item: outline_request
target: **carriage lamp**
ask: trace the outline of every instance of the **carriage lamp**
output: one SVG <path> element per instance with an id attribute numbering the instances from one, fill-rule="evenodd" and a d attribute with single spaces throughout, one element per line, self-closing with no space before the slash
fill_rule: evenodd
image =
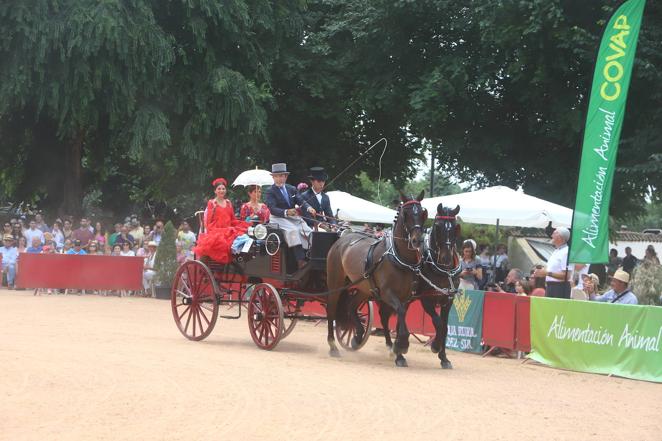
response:
<path id="1" fill-rule="evenodd" d="M 256 239 L 260 240 L 264 240 L 267 236 L 268 235 L 268 231 L 266 227 L 262 224 L 259 224 L 254 227 L 253 232 L 254 235 Z"/>

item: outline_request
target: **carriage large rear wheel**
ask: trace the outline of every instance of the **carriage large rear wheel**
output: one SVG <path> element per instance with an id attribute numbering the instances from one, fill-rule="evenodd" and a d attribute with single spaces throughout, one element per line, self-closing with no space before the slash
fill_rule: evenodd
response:
<path id="1" fill-rule="evenodd" d="M 201 262 L 193 260 L 186 262 L 180 266 L 175 275 L 171 292 L 171 303 L 173 316 L 180 332 L 188 339 L 198 341 L 207 337 L 213 329 L 217 321 L 219 305 L 217 299 L 218 288 L 215 280 L 209 268 Z"/>
<path id="2" fill-rule="evenodd" d="M 296 325 L 298 320 L 297 316 L 300 312 L 300 302 L 296 299 L 291 299 L 287 298 L 283 300 L 284 308 L 284 322 L 282 339 L 286 338 L 292 331 Z"/>
<path id="3" fill-rule="evenodd" d="M 347 327 L 339 325 L 336 321 L 335 331 L 337 340 L 344 349 L 351 351 L 355 351 L 361 349 L 366 343 L 370 335 L 372 329 L 374 314 L 373 302 L 369 301 L 363 301 L 357 306 L 356 311 L 360 324 L 363 330 L 363 335 L 361 340 L 355 339 L 356 335 L 356 329 L 353 323 Z"/>
<path id="4" fill-rule="evenodd" d="M 278 343 L 283 336 L 284 324 L 284 312 L 282 302 L 277 290 L 271 284 L 261 283 L 254 287 L 249 300 L 248 309 L 248 322 L 250 334 L 256 345 L 262 349 L 269 350 L 273 349 Z"/>

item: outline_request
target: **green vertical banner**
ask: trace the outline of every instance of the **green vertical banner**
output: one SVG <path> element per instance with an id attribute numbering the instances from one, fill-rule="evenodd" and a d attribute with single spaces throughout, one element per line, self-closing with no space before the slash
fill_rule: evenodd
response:
<path id="1" fill-rule="evenodd" d="M 626 101 L 637 42 L 645 4 L 645 0 L 629 0 L 621 5 L 609 21 L 601 42 L 592 85 L 584 137 L 573 221 L 573 231 L 568 261 L 575 263 L 607 263 L 609 242 L 608 237 L 608 218 L 612 184 L 621 129 L 624 117 Z"/>
<path id="2" fill-rule="evenodd" d="M 575 301 L 538 297 L 531 297 L 531 352 L 529 357 L 539 362 L 552 366 L 577 371 L 616 375 L 629 378 L 658 382 L 662 382 L 662 308 L 654 306 L 625 305 L 596 302 Z"/>
<path id="3" fill-rule="evenodd" d="M 483 348 L 481 344 L 482 336 L 483 306 L 484 300 L 484 292 L 476 290 L 462 290 L 455 297 L 449 316 L 447 341 L 446 348 L 459 351 L 481 353 Z"/>

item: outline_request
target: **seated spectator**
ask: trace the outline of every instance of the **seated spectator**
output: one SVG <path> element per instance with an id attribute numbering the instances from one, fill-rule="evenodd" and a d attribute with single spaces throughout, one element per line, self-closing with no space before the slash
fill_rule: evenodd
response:
<path id="1" fill-rule="evenodd" d="M 121 251 L 119 255 L 122 256 L 135 256 L 135 252 L 132 249 L 132 243 L 127 241 L 128 242 L 122 242 L 121 247 Z"/>
<path id="2" fill-rule="evenodd" d="M 33 236 L 31 246 L 26 249 L 26 253 L 38 254 L 42 252 L 42 242 L 39 237 L 35 236 Z"/>
<path id="3" fill-rule="evenodd" d="M 518 295 L 523 296 L 527 296 L 531 295 L 532 291 L 532 283 L 527 280 L 519 279 L 515 284 L 515 291 Z"/>
<path id="4" fill-rule="evenodd" d="M 63 247 L 61 251 L 62 254 L 68 254 L 68 251 L 73 248 L 73 241 L 70 239 L 66 239 L 64 242 Z"/>
<path id="5" fill-rule="evenodd" d="M 148 248 L 147 243 L 143 242 L 142 246 L 138 247 L 136 251 L 135 250 L 135 255 L 138 257 L 146 257 L 148 253 Z"/>
<path id="6" fill-rule="evenodd" d="M 155 224 L 154 228 L 150 234 L 148 242 L 149 241 L 153 241 L 157 243 L 157 245 L 160 244 L 161 238 L 164 231 L 164 225 L 163 221 L 157 221 Z"/>
<path id="7" fill-rule="evenodd" d="M 36 223 L 34 220 L 29 222 L 29 229 L 25 230 L 23 234 L 28 244 L 34 244 L 33 238 L 38 238 L 41 245 L 44 240 L 44 235 L 42 231 L 36 228 Z"/>
<path id="8" fill-rule="evenodd" d="M 144 230 L 139 221 L 137 217 L 132 217 L 130 223 L 130 227 L 129 234 L 133 237 L 137 244 L 142 246 L 144 241 Z"/>
<path id="9" fill-rule="evenodd" d="M 89 243 L 87 253 L 90 255 L 103 255 L 103 251 L 100 249 L 100 245 L 95 241 L 93 241 Z"/>
<path id="10" fill-rule="evenodd" d="M 530 274 L 529 281 L 532 281 L 532 289 L 531 296 L 536 296 L 545 297 L 546 295 L 545 288 L 546 282 L 544 277 L 535 277 L 535 271 L 544 267 L 541 263 L 532 268 Z"/>
<path id="11" fill-rule="evenodd" d="M 80 221 L 80 228 L 76 229 L 72 234 L 72 238 L 74 239 L 74 248 L 75 246 L 75 241 L 79 241 L 82 248 L 87 248 L 90 241 L 94 240 L 94 233 L 90 229 L 89 222 L 87 218 L 83 217 Z"/>
<path id="12" fill-rule="evenodd" d="M 120 233 L 116 238 L 114 244 L 119 245 L 123 250 L 124 243 L 129 243 L 130 249 L 132 249 L 135 243 L 135 239 L 128 233 L 129 229 L 127 224 L 121 226 Z"/>
<path id="13" fill-rule="evenodd" d="M 143 242 L 149 242 L 149 238 L 151 237 L 151 226 L 149 225 L 144 225 L 143 228 Z"/>
<path id="14" fill-rule="evenodd" d="M 147 245 L 148 251 L 145 257 L 144 262 L 143 285 L 145 292 L 149 290 L 153 279 L 156 273 L 155 274 L 154 266 L 157 248 L 156 242 L 150 241 Z"/>
<path id="15" fill-rule="evenodd" d="M 507 276 L 503 283 L 499 284 L 487 285 L 488 287 L 493 288 L 495 292 L 516 293 L 516 284 L 520 281 L 524 280 L 524 274 L 519 268 L 514 268 L 509 271 Z"/>
<path id="16" fill-rule="evenodd" d="M 3 234 L 3 245 L 0 249 L 1 264 L 2 270 L 2 275 L 6 276 L 8 289 L 14 289 L 15 278 L 16 274 L 16 265 L 18 257 L 18 251 L 16 247 L 14 247 L 14 237 L 10 234 Z"/>
<path id="17" fill-rule="evenodd" d="M 116 245 L 113 246 L 111 254 L 113 256 L 120 256 L 121 254 L 122 248 L 121 246 L 116 244 Z"/>
<path id="18" fill-rule="evenodd" d="M 595 298 L 598 294 L 598 291 L 600 283 L 600 278 L 595 274 L 592 273 L 588 274 L 583 274 L 581 276 L 583 280 L 582 289 L 574 288 L 571 292 L 571 299 L 580 300 L 595 300 Z"/>
<path id="19" fill-rule="evenodd" d="M 612 289 L 601 295 L 595 297 L 595 301 L 604 302 L 626 304 L 631 304 L 635 305 L 638 304 L 638 300 L 634 293 L 628 288 L 630 277 L 628 273 L 622 270 L 617 270 L 611 280 L 611 287 Z"/>
<path id="20" fill-rule="evenodd" d="M 73 248 L 69 249 L 66 254 L 70 254 L 85 255 L 87 254 L 85 250 L 83 249 L 82 248 L 82 243 L 80 240 L 76 239 L 73 242 Z"/>
<path id="21" fill-rule="evenodd" d="M 176 248 L 176 259 L 178 264 L 180 265 L 184 263 L 186 261 L 187 255 L 186 251 L 182 245 L 178 242 L 177 241 Z"/>
<path id="22" fill-rule="evenodd" d="M 374 233 L 375 237 L 380 238 L 384 236 L 384 225 L 382 224 L 376 224 Z"/>

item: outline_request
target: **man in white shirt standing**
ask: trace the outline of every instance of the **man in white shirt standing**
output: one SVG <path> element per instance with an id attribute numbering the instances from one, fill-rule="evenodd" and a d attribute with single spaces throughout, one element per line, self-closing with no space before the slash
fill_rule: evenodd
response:
<path id="1" fill-rule="evenodd" d="M 26 240 L 26 244 L 32 244 L 35 237 L 39 239 L 42 244 L 44 243 L 44 232 L 37 228 L 37 223 L 33 220 L 29 224 L 29 229 L 25 230 L 23 234 Z"/>
<path id="2" fill-rule="evenodd" d="M 558 227 L 552 234 L 552 243 L 556 248 L 548 260 L 546 268 L 537 269 L 534 273 L 535 277 L 545 277 L 546 283 L 546 297 L 562 298 L 569 299 L 571 290 L 570 281 L 572 278 L 572 271 L 573 265 L 568 265 L 568 248 L 567 243 L 570 237 L 570 233 L 568 229 L 564 227 Z"/>

